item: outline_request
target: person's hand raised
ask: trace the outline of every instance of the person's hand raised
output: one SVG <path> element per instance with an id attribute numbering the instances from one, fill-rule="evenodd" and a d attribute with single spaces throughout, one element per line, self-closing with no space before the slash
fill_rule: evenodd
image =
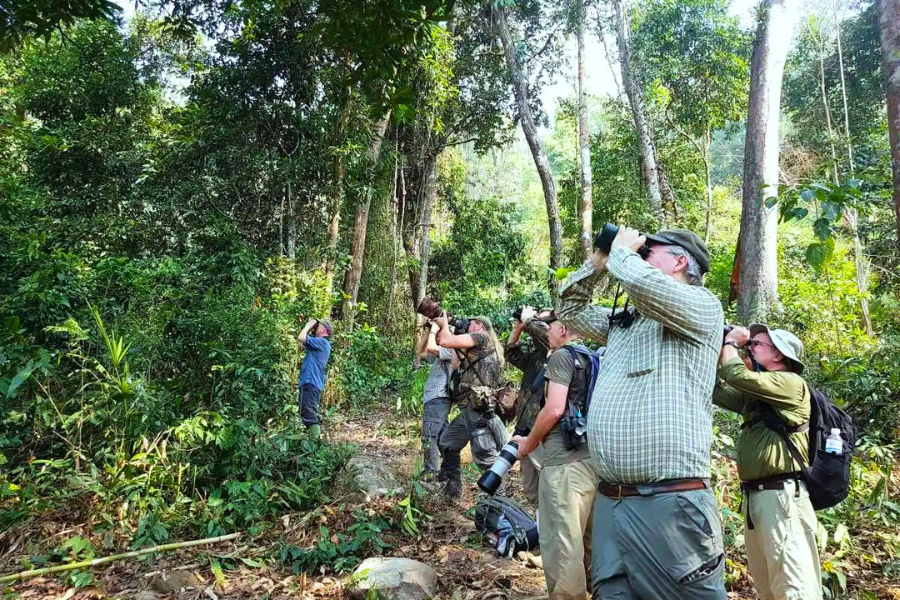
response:
<path id="1" fill-rule="evenodd" d="M 612 247 L 624 247 L 636 252 L 646 243 L 646 237 L 641 234 L 638 230 L 629 227 L 621 226 L 615 238 L 612 243 Z"/>
<path id="2" fill-rule="evenodd" d="M 523 306 L 520 319 L 523 324 L 527 324 L 528 323 L 535 318 L 536 312 L 535 308 L 527 305 Z"/>
<path id="3" fill-rule="evenodd" d="M 747 328 L 739 326 L 733 326 L 732 330 L 726 335 L 724 341 L 726 342 L 731 341 L 736 343 L 740 347 L 746 346 L 750 339 L 750 332 Z"/>

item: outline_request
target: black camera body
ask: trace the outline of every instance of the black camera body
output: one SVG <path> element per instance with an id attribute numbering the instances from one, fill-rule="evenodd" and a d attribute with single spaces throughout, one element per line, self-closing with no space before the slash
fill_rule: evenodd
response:
<path id="1" fill-rule="evenodd" d="M 512 314 L 512 317 L 514 320 L 521 321 L 522 316 L 523 306 L 520 306 L 516 307 Z"/>
<path id="2" fill-rule="evenodd" d="M 463 334 L 467 333 L 470 323 L 470 319 L 464 317 L 450 316 L 448 314 L 448 324 L 454 327 L 455 334 Z"/>
<path id="3" fill-rule="evenodd" d="M 618 227 L 611 223 L 606 223 L 603 227 L 597 234 L 594 241 L 594 248 L 608 255 L 611 250 L 611 245 L 619 231 Z M 636 252 L 645 260 L 650 254 L 650 248 L 646 243 Z"/>

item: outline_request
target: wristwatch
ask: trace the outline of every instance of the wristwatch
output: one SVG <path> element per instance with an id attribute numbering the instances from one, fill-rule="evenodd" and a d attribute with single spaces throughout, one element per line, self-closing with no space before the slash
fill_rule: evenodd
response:
<path id="1" fill-rule="evenodd" d="M 736 342 L 732 340 L 728 340 L 722 345 L 730 346 L 734 347 L 736 349 L 740 349 L 740 345 Z"/>

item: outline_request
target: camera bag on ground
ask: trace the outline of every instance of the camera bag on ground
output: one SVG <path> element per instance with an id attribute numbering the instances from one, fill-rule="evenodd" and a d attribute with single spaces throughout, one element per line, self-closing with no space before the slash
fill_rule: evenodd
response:
<path id="1" fill-rule="evenodd" d="M 483 535 L 486 541 L 496 549 L 498 555 L 510 558 L 514 556 L 516 552 L 533 550 L 539 547 L 538 526 L 521 504 L 509 498 L 502 496 L 488 496 L 479 500 L 474 509 L 474 518 L 476 530 Z"/>
<path id="2" fill-rule="evenodd" d="M 771 406 L 762 402 L 758 403 L 761 416 L 746 423 L 742 428 L 761 421 L 770 429 L 780 434 L 786 443 L 795 461 L 802 466 L 799 476 L 806 484 L 812 506 L 816 510 L 822 510 L 836 505 L 846 498 L 849 491 L 850 465 L 856 441 L 854 425 L 850 416 L 844 411 L 836 406 L 820 391 L 809 385 L 811 403 L 810 421 L 797 426 L 789 426 L 783 422 Z M 790 439 L 790 434 L 808 430 L 809 441 L 808 447 L 809 465 L 805 464 L 799 451 Z M 843 444 L 843 450 L 841 454 L 830 453 L 825 451 L 826 441 L 833 428 L 839 429 Z"/>
<path id="3" fill-rule="evenodd" d="M 562 347 L 570 353 L 575 365 L 575 370 L 568 390 L 566 411 L 559 421 L 565 447 L 570 450 L 578 450 L 586 444 L 586 418 L 600 369 L 605 347 L 595 352 L 580 344 L 568 344 Z"/>

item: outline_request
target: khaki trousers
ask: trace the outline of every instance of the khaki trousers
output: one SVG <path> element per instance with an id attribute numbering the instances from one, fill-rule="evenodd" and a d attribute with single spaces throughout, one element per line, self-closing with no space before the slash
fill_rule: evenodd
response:
<path id="1" fill-rule="evenodd" d="M 796 482 L 786 481 L 784 490 L 767 490 L 744 492 L 745 543 L 749 569 L 760 600 L 821 600 L 822 596 L 820 565 L 816 541 L 817 520 L 804 482 L 799 482 L 800 490 L 796 495 Z M 748 511 L 754 527 L 750 530 L 747 524 Z"/>
<path id="2" fill-rule="evenodd" d="M 532 506 L 537 507 L 539 503 L 539 497 L 540 469 L 535 465 L 535 461 L 540 465 L 543 457 L 543 447 L 539 445 L 529 457 L 519 462 L 522 480 L 523 489 L 526 499 Z"/>
<path id="3" fill-rule="evenodd" d="M 583 600 L 587 597 L 591 562 L 591 530 L 594 498 L 597 492 L 598 478 L 589 459 L 556 466 L 544 465 L 540 473 L 539 496 L 539 532 L 541 553 L 548 593 L 550 600 Z"/>

